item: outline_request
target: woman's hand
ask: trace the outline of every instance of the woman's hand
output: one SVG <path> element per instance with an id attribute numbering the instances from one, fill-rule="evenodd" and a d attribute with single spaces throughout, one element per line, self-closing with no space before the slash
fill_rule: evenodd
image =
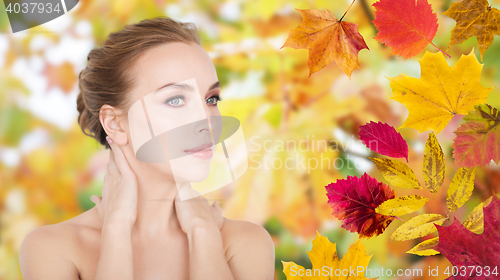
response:
<path id="1" fill-rule="evenodd" d="M 180 187 L 175 199 L 175 205 L 176 213 L 182 229 L 186 233 L 189 246 L 189 279 L 216 279 L 235 280 L 233 276 L 226 258 L 221 229 L 224 221 L 220 208 L 215 201 L 211 207 L 207 200 L 188 185 Z M 180 197 L 185 198 L 190 198 L 181 201 Z"/>
<path id="2" fill-rule="evenodd" d="M 130 167 L 119 145 L 115 144 L 108 136 L 107 139 L 111 148 L 109 160 L 104 178 L 104 185 L 102 191 L 102 197 L 95 195 L 90 198 L 96 205 L 100 218 L 104 226 L 113 225 L 124 226 L 131 229 L 137 217 L 137 181 L 136 176 Z"/>
<path id="3" fill-rule="evenodd" d="M 192 188 L 192 187 L 188 185 L 181 188 L 177 194 L 175 200 L 175 204 L 176 214 L 182 229 L 186 234 L 190 233 L 194 229 L 198 227 L 210 227 L 214 226 L 220 230 L 223 226 L 224 220 L 221 209 L 215 200 L 211 207 L 207 200 Z M 180 193 L 182 193 L 184 197 L 192 197 L 192 198 L 180 201 Z"/>

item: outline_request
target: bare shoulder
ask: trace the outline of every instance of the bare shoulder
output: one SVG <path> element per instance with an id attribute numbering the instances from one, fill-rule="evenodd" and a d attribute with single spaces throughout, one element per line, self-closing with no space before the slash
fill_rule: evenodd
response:
<path id="1" fill-rule="evenodd" d="M 224 224 L 221 230 L 222 237 L 226 248 L 226 257 L 233 272 L 237 275 L 236 279 L 247 279 L 249 271 L 255 271 L 255 267 L 259 267 L 259 275 L 252 274 L 254 279 L 272 279 L 274 271 L 274 244 L 270 235 L 264 227 L 255 223 L 247 221 L 235 220 L 224 218 Z"/>
<path id="2" fill-rule="evenodd" d="M 221 231 L 224 239 L 228 242 L 240 242 L 252 240 L 261 242 L 265 244 L 273 246 L 273 242 L 270 235 L 264 227 L 255 223 L 247 221 L 224 218 L 224 225 Z"/>
<path id="3" fill-rule="evenodd" d="M 76 253 L 81 244 L 81 235 L 82 231 L 91 230 L 86 223 L 92 221 L 90 210 L 64 222 L 51 225 L 47 225 L 39 227 L 30 232 L 24 239 L 21 245 L 19 255 L 19 263 L 24 279 L 78 279 L 78 271 L 74 261 L 76 256 Z"/>
<path id="4" fill-rule="evenodd" d="M 25 237 L 21 246 L 22 249 L 29 249 L 33 247 L 53 245 L 55 249 L 64 249 L 63 246 L 68 246 L 80 240 L 79 236 L 81 235 L 82 231 L 86 233 L 89 231 L 97 231 L 99 225 L 95 219 L 95 209 L 93 208 L 75 217 L 62 222 L 50 225 L 45 225 L 37 228 L 32 231 Z"/>

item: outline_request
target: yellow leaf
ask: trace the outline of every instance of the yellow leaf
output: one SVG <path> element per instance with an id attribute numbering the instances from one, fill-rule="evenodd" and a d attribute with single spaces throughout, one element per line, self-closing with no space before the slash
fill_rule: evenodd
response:
<path id="1" fill-rule="evenodd" d="M 316 236 L 314 240 L 312 249 L 307 253 L 312 263 L 312 269 L 306 269 L 303 267 L 292 262 L 288 262 L 282 261 L 283 267 L 283 271 L 287 278 L 287 280 L 306 279 L 329 279 L 323 272 L 323 267 L 328 267 L 328 275 L 331 271 L 333 277 L 331 279 L 336 279 L 335 272 L 337 269 L 337 277 L 339 270 L 361 267 L 365 268 L 368 266 L 371 256 L 366 255 L 366 249 L 360 239 L 355 243 L 351 245 L 346 255 L 341 259 L 338 258 L 336 248 L 336 244 L 329 241 L 328 238 L 316 232 Z M 356 277 L 352 277 L 352 279 L 366 279 L 361 271 Z"/>
<path id="2" fill-rule="evenodd" d="M 439 240 L 439 236 L 434 238 L 421 242 L 407 252 L 413 254 L 423 256 L 427 256 L 440 254 L 439 252 L 433 249 L 432 248 L 438 245 Z"/>
<path id="3" fill-rule="evenodd" d="M 441 14 L 448 16 L 456 21 L 456 25 L 452 32 L 449 47 L 456 44 L 460 44 L 472 36 L 476 36 L 482 60 L 486 50 L 493 42 L 495 35 L 500 35 L 499 20 L 500 22 L 500 11 L 490 5 L 487 0 L 465 0 L 460 2 L 452 3 L 447 11 Z"/>
<path id="4" fill-rule="evenodd" d="M 463 224 L 466 228 L 475 233 L 478 234 L 482 233 L 482 232 L 484 228 L 484 219 L 483 208 L 488 205 L 491 201 L 493 197 L 489 197 L 487 200 L 481 203 L 473 209 L 473 210 L 466 218 Z"/>
<path id="5" fill-rule="evenodd" d="M 401 241 L 414 239 L 425 236 L 437 230 L 434 224 L 442 225 L 446 218 L 441 215 L 437 214 L 422 214 L 411 219 L 399 227 L 391 236 L 391 240 Z"/>
<path id="6" fill-rule="evenodd" d="M 448 208 L 451 212 L 455 211 L 463 205 L 470 197 L 474 188 L 475 168 L 467 168 L 461 167 L 456 173 L 450 184 L 449 188 L 447 192 L 447 204 Z"/>
<path id="7" fill-rule="evenodd" d="M 378 169 L 382 174 L 385 179 L 393 186 L 397 187 L 413 189 L 422 189 L 413 171 L 404 163 L 400 161 L 387 158 L 379 158 L 367 157 L 374 162 Z"/>
<path id="8" fill-rule="evenodd" d="M 424 152 L 423 169 L 423 174 L 425 183 L 428 190 L 432 193 L 437 193 L 443 183 L 445 174 L 445 163 L 444 154 L 439 143 L 438 142 L 434 132 L 429 133 Z"/>
<path id="9" fill-rule="evenodd" d="M 336 249 L 336 243 L 331 243 L 327 237 L 323 236 L 316 230 L 316 238 L 312 241 L 313 245 L 312 249 L 307 253 L 312 264 L 314 268 L 320 268 L 326 265 L 330 267 L 337 268 L 339 264 L 339 260 Z"/>
<path id="10" fill-rule="evenodd" d="M 351 267 L 354 268 L 362 267 L 364 268 L 368 266 L 371 256 L 366 255 L 366 249 L 360 239 L 355 243 L 350 245 L 348 252 L 345 256 L 341 259 L 339 267 L 343 269 Z M 361 275 L 356 275 L 359 277 L 354 277 L 352 278 L 366 279 Z"/>
<path id="11" fill-rule="evenodd" d="M 398 216 L 408 214 L 414 212 L 418 210 L 425 205 L 425 203 L 430 199 L 417 195 L 411 195 L 409 196 L 403 196 L 388 200 L 379 205 L 375 210 L 379 214 L 391 216 Z"/>
<path id="12" fill-rule="evenodd" d="M 437 134 L 447 125 L 454 115 L 459 114 L 466 115 L 469 111 L 474 109 L 474 105 L 486 103 L 488 95 L 492 88 L 483 88 L 479 82 L 482 66 L 477 60 L 473 51 L 468 55 L 462 55 L 457 63 L 452 67 L 450 67 L 441 53 L 434 53 L 426 52 L 423 58 L 419 60 L 421 71 L 421 77 L 417 79 L 403 74 L 393 78 L 389 78 L 391 87 L 393 91 L 391 98 L 405 105 L 409 111 L 409 116 L 401 127 L 410 127 L 422 132 L 428 130 L 433 130 Z"/>
<path id="13" fill-rule="evenodd" d="M 305 271 L 304 267 L 296 264 L 293 262 L 286 262 L 282 261 L 283 267 L 283 271 L 287 278 L 287 280 L 306 279 L 305 277 L 301 276 L 299 276 L 299 271 Z"/>

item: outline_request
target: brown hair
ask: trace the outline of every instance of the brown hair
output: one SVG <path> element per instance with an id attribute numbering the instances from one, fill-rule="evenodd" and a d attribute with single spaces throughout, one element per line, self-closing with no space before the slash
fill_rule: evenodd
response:
<path id="1" fill-rule="evenodd" d="M 77 98 L 78 122 L 84 134 L 94 138 L 107 148 L 110 148 L 106 140 L 106 134 L 99 119 L 99 113 L 102 106 L 106 104 L 116 108 L 126 109 L 129 105 L 126 96 L 133 83 L 131 72 L 132 66 L 144 52 L 158 45 L 175 42 L 194 43 L 200 45 L 200 40 L 196 26 L 192 23 L 182 23 L 166 17 L 160 17 L 152 19 L 144 20 L 136 24 L 127 25 L 119 32 L 111 33 L 103 43 L 101 48 L 94 48 L 88 55 L 86 68 L 79 73 L 79 86 L 80 92 Z"/>

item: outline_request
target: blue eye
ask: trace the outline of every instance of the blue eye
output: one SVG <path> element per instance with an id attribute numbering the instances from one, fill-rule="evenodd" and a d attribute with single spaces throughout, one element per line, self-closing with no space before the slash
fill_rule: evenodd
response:
<path id="1" fill-rule="evenodd" d="M 175 96 L 166 100 L 166 101 L 164 102 L 173 107 L 179 107 L 184 105 L 185 103 L 184 97 L 180 96 Z"/>
<path id="2" fill-rule="evenodd" d="M 207 104 L 213 105 L 217 105 L 217 103 L 222 99 L 218 96 L 214 96 L 216 95 L 209 97 L 206 101 Z"/>

